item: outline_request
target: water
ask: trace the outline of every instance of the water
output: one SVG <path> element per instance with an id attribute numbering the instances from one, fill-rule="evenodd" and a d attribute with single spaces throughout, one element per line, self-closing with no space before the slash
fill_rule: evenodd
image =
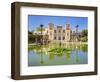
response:
<path id="1" fill-rule="evenodd" d="M 85 44 L 62 44 L 54 43 L 56 44 L 41 45 L 30 45 L 28 49 L 28 66 L 44 66 L 59 65 L 72 65 L 83 64 L 87 64 L 88 62 L 88 49 L 87 51 L 88 47 L 87 49 L 88 46 Z"/>

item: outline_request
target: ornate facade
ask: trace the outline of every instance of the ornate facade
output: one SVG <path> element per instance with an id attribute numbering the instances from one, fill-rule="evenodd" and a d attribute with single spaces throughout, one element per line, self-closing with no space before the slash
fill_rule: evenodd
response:
<path id="1" fill-rule="evenodd" d="M 66 42 L 70 41 L 70 37 L 71 33 L 70 24 L 66 24 L 65 28 L 64 28 L 61 26 L 59 26 L 55 27 L 54 24 L 50 23 L 49 24 L 47 30 L 47 34 L 50 41 L 68 41 Z"/>
<path id="2" fill-rule="evenodd" d="M 47 28 L 44 29 L 46 30 L 38 31 L 33 32 L 33 34 L 42 34 L 43 36 L 43 40 L 47 40 L 51 42 L 52 41 L 58 42 L 56 41 L 60 42 L 58 41 L 64 42 L 77 41 L 78 39 L 76 35 L 78 32 L 78 26 L 73 32 L 71 29 L 70 24 L 66 24 L 65 27 L 61 26 L 56 26 L 52 23 L 49 23 Z"/>

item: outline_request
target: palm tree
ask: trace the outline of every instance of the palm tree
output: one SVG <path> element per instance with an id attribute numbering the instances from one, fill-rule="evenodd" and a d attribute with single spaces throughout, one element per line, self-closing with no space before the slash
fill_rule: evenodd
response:
<path id="1" fill-rule="evenodd" d="M 41 30 L 41 44 L 43 44 L 43 38 L 42 33 L 43 35 L 42 31 L 43 33 L 43 26 L 45 25 L 41 24 L 40 26 Z"/>

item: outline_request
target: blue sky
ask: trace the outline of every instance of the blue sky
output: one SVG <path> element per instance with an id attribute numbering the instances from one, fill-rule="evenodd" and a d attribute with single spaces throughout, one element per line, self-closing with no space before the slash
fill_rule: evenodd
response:
<path id="1" fill-rule="evenodd" d="M 87 29 L 88 27 L 88 18 L 86 17 L 72 17 L 68 16 L 70 17 L 66 16 L 47 16 L 43 15 L 45 16 L 41 15 L 28 15 L 28 28 L 30 31 L 35 30 L 38 26 L 39 28 L 40 24 L 43 24 L 45 28 L 48 27 L 48 23 L 52 23 L 56 26 L 60 25 L 64 27 L 67 23 L 70 23 L 72 31 L 74 29 L 76 25 L 79 25 L 79 27 L 78 27 L 80 31 L 83 29 Z"/>

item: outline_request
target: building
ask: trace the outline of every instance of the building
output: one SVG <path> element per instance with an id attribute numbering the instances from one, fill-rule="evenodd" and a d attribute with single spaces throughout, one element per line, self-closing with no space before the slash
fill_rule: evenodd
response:
<path id="1" fill-rule="evenodd" d="M 47 28 L 45 28 L 45 30 L 38 31 L 34 31 L 33 34 L 42 34 L 43 36 L 43 40 L 48 40 L 50 42 L 66 42 L 75 41 L 79 41 L 78 36 L 79 36 L 78 33 L 78 26 L 76 26 L 75 30 L 72 31 L 71 28 L 70 24 L 66 24 L 65 27 L 61 26 L 56 26 L 52 23 L 49 23 Z M 41 28 L 43 28 L 42 26 Z"/>
<path id="2" fill-rule="evenodd" d="M 47 29 L 48 33 L 47 32 L 48 36 L 48 37 L 50 41 L 63 41 L 67 42 L 70 41 L 70 37 L 71 33 L 70 24 L 66 24 L 65 28 L 64 28 L 61 26 L 59 26 L 55 27 L 54 24 L 50 23 L 49 24 Z"/>

